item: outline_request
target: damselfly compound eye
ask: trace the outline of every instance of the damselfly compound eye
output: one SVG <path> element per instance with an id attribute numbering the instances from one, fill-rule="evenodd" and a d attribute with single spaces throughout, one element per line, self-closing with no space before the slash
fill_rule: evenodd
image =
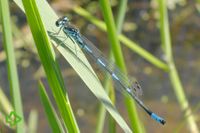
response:
<path id="1" fill-rule="evenodd" d="M 57 27 L 62 26 L 69 22 L 69 19 L 65 16 L 63 17 L 58 19 L 55 23 L 55 24 Z"/>
<path id="2" fill-rule="evenodd" d="M 58 27 L 60 26 L 61 22 L 62 21 L 57 20 L 59 21 L 56 21 L 55 25 Z"/>
<path id="3" fill-rule="evenodd" d="M 69 22 L 69 20 L 65 15 L 63 18 L 63 21 L 68 22 Z"/>

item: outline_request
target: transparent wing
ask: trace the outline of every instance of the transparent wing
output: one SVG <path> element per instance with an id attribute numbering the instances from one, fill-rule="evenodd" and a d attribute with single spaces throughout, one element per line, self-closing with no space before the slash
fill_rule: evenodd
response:
<path id="1" fill-rule="evenodd" d="M 142 95 L 142 90 L 138 82 L 137 81 L 133 82 L 131 82 L 127 76 L 123 73 L 120 70 L 115 64 L 113 61 L 109 60 L 107 60 L 100 50 L 99 50 L 86 38 L 82 35 L 78 35 L 80 36 L 84 43 L 84 48 L 83 46 L 84 51 L 88 53 L 95 61 L 100 67 L 106 71 L 111 74 L 112 77 L 117 84 L 117 87 L 119 84 L 122 88 L 132 90 L 134 94 L 138 95 Z"/>

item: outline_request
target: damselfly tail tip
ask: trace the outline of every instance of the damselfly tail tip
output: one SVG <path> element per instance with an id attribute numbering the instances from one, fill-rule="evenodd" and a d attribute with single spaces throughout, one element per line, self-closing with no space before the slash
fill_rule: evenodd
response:
<path id="1" fill-rule="evenodd" d="M 167 122 L 165 120 L 154 113 L 152 113 L 151 116 L 151 118 L 155 120 L 163 125 Z"/>
<path id="2" fill-rule="evenodd" d="M 164 120 L 162 120 L 161 123 L 163 125 L 167 122 Z"/>

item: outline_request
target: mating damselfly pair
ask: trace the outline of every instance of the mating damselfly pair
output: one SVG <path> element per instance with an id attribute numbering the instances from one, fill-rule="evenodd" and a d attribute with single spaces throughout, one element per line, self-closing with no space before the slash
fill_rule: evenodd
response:
<path id="1" fill-rule="evenodd" d="M 113 62 L 108 60 L 103 56 L 102 52 L 95 47 L 91 42 L 82 35 L 80 33 L 78 29 L 72 25 L 70 23 L 69 19 L 65 16 L 56 21 L 56 26 L 60 28 L 59 32 L 58 33 L 62 30 L 66 35 L 66 37 L 69 37 L 75 45 L 77 45 L 88 55 L 104 70 L 110 74 L 113 80 L 117 84 L 118 88 L 119 88 L 128 93 L 138 104 L 140 106 L 149 114 L 151 118 L 164 125 L 166 121 L 153 112 L 147 107 L 145 105 L 138 97 L 138 94 L 141 94 L 142 90 L 138 82 L 131 83 L 127 76 L 123 74 L 120 70 Z"/>

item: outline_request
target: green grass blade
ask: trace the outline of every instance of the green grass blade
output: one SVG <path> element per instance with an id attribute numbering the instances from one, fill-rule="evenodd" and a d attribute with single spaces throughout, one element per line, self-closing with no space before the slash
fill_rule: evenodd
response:
<path id="1" fill-rule="evenodd" d="M 128 0 L 120 0 L 118 5 L 119 5 L 116 21 L 116 25 L 118 33 L 119 34 L 120 34 L 122 29 L 123 23 L 125 16 L 127 1 Z M 106 74 L 106 78 L 104 79 L 106 79 L 104 87 L 108 92 L 109 90 L 109 96 L 114 104 L 115 104 L 115 93 L 114 89 L 111 84 L 112 80 L 113 79 L 109 78 L 109 74 Z M 103 131 L 103 125 L 105 122 L 105 118 L 102 118 L 106 116 L 106 111 L 105 109 L 101 104 L 100 108 L 99 117 L 100 115 L 97 127 L 97 130 L 96 131 L 100 133 L 101 132 Z M 116 128 L 116 124 L 113 118 L 109 114 L 108 118 L 109 116 L 108 120 L 109 122 L 108 129 L 109 127 L 109 132 L 116 132 L 115 129 Z M 109 60 L 114 60 L 113 53 L 112 55 L 112 50 L 111 50 L 109 55 Z"/>
<path id="2" fill-rule="evenodd" d="M 13 108 L 10 102 L 6 96 L 0 86 L 0 107 L 2 107 L 2 109 L 0 109 L 0 111 L 2 111 L 6 114 L 8 115 L 13 109 Z"/>
<path id="3" fill-rule="evenodd" d="M 120 35 L 122 31 L 124 21 L 127 7 L 128 1 L 129 0 L 119 0 L 119 7 L 117 16 L 116 21 L 116 25 L 117 29 L 116 27 L 118 35 Z M 145 132 L 144 124 L 143 126 L 140 120 L 139 122 L 140 119 L 139 118 L 137 123 L 135 123 L 136 125 L 137 128 L 138 126 L 138 132 L 143 133 Z"/>
<path id="4" fill-rule="evenodd" d="M 116 63 L 122 71 L 126 74 L 127 74 L 127 72 L 125 64 L 122 53 L 119 41 L 118 40 L 118 36 L 116 30 L 114 21 L 112 13 L 110 6 L 109 1 L 105 0 L 100 0 L 100 3 L 104 17 L 107 27 L 108 36 L 111 43 L 112 50 Z M 138 116 L 135 104 L 133 101 L 133 99 L 128 95 L 127 94 L 124 98 L 125 102 L 129 117 L 132 129 L 133 130 L 136 132 L 141 132 L 141 129 L 139 121 L 140 121 Z"/>
<path id="5" fill-rule="evenodd" d="M 108 116 L 109 126 L 108 124 L 109 128 L 108 126 L 109 130 L 109 133 L 113 133 L 116 132 L 116 123 L 114 119 L 113 119 L 111 115 Z M 115 104 L 115 91 L 112 84 L 111 85 L 112 81 L 110 78 L 108 86 L 109 85 L 110 85 L 109 88 L 109 93 L 108 93 L 111 100 L 112 100 L 113 104 Z"/>
<path id="6" fill-rule="evenodd" d="M 125 0 L 120 0 L 118 5 L 118 9 L 117 18 L 115 18 L 116 20 L 116 26 L 117 34 L 121 34 L 122 29 L 125 16 L 126 13 L 127 3 L 129 1 Z M 109 118 L 108 122 L 109 120 L 109 131 L 110 133 L 115 132 L 116 132 L 116 124 L 113 118 L 109 115 L 108 118 L 109 116 L 108 120 Z M 113 87 L 109 87 L 110 89 L 109 95 L 113 102 L 114 104 L 115 102 L 115 92 Z M 110 55 L 110 60 L 114 60 L 112 49 L 111 48 Z M 112 82 L 111 78 L 108 82 Z M 107 76 L 109 76 L 108 74 Z"/>
<path id="7" fill-rule="evenodd" d="M 103 88 L 99 81 L 93 72 L 85 56 L 81 54 L 78 59 L 71 51 L 70 51 L 65 48 L 69 45 L 70 46 L 74 46 L 74 45 L 70 40 L 66 40 L 66 45 L 65 47 L 55 44 L 55 46 L 59 46 L 57 48 L 59 51 L 70 64 L 75 70 L 88 87 L 94 94 L 104 105 L 109 112 L 121 127 L 124 131 L 129 132 L 131 132 L 130 128 L 128 126 L 119 114 L 115 107 L 112 104 L 110 100 L 103 89 Z M 56 26 L 55 27 L 55 22 L 58 18 L 54 12 L 50 7 L 46 1 L 37 0 L 37 4 L 39 8 L 39 10 L 41 14 L 42 19 L 45 24 L 46 28 L 48 31 L 52 31 L 53 29 L 57 31 L 58 30 Z M 24 10 L 22 6 L 21 0 L 14 0 L 19 7 L 23 10 Z M 59 45 L 60 41 L 57 41 L 57 42 Z M 53 41 L 54 40 L 56 39 L 52 37 Z M 65 34 L 59 33 L 63 35 Z M 90 70 L 87 69 L 89 68 Z"/>
<path id="8" fill-rule="evenodd" d="M 104 124 L 105 124 L 106 110 L 102 104 L 101 104 L 98 110 L 99 111 L 98 114 L 97 123 L 95 131 L 95 133 L 102 133 L 103 132 Z"/>
<path id="9" fill-rule="evenodd" d="M 22 119 L 17 125 L 17 133 L 23 133 L 24 131 L 24 122 L 23 109 L 21 99 L 21 97 L 19 83 L 17 71 L 17 68 L 15 60 L 14 49 L 12 41 L 12 35 L 10 19 L 10 14 L 9 9 L 8 0 L 1 0 L 0 3 L 0 10 L 3 30 L 3 34 L 4 48 L 6 52 L 7 60 L 8 75 L 9 79 L 10 89 L 14 110 Z"/>
<path id="10" fill-rule="evenodd" d="M 184 113 L 185 116 L 189 116 L 186 118 L 189 126 L 188 126 L 191 132 L 193 132 L 198 133 L 199 131 L 196 123 L 195 122 L 195 118 L 192 112 L 184 92 L 184 90 L 181 82 L 174 62 L 173 57 L 171 45 L 171 41 L 170 34 L 168 16 L 167 9 L 166 0 L 159 0 L 160 14 L 160 27 L 162 44 L 164 49 L 163 49 L 166 55 L 167 63 L 169 67 L 169 73 L 170 79 L 174 89 L 175 93 L 176 96 L 181 107 L 181 109 Z"/>
<path id="11" fill-rule="evenodd" d="M 119 6 L 117 15 L 116 19 L 115 23 L 116 21 L 116 26 L 117 32 L 118 34 L 122 34 L 121 33 L 123 26 L 124 21 L 126 12 L 128 0 L 119 0 L 119 5 L 118 3 Z"/>
<path id="12" fill-rule="evenodd" d="M 102 133 L 103 131 L 104 125 L 105 123 L 106 111 L 105 107 L 101 104 L 100 105 L 98 115 L 96 130 L 95 132 L 98 133 Z M 111 77 L 107 74 L 106 73 L 105 81 L 103 87 L 104 85 L 105 90 L 107 93 L 108 95 L 113 88 L 112 87 Z M 109 58 L 113 58 L 111 53 L 109 57 Z M 113 99 L 112 100 L 111 98 L 112 102 L 114 102 Z"/>
<path id="13" fill-rule="evenodd" d="M 5 118 L 6 117 L 3 113 L 3 111 L 2 113 L 0 109 L 0 125 L 1 129 L 0 130 L 1 132 L 0 133 L 3 133 L 4 126 L 6 125 Z M 0 105 L 0 107 L 1 107 L 1 106 Z"/>
<path id="14" fill-rule="evenodd" d="M 147 51 L 141 47 L 140 46 L 140 45 L 132 41 L 128 38 L 125 36 L 121 34 L 117 36 L 119 37 L 118 38 L 122 43 L 123 44 L 132 50 L 145 59 L 149 62 L 156 66 L 157 67 L 163 70 L 168 71 L 168 66 L 162 61 Z M 93 16 L 88 12 L 84 9 L 78 6 L 74 8 L 73 7 L 73 11 L 82 16 L 88 20 L 92 23 L 96 25 L 99 28 L 104 31 L 107 31 L 105 23 L 99 20 Z"/>
<path id="15" fill-rule="evenodd" d="M 184 118 L 181 122 L 177 124 L 175 129 L 174 129 L 173 133 L 180 133 L 181 131 L 181 129 L 185 128 L 183 127 L 187 125 L 187 117 L 190 117 L 190 113 L 189 115 L 184 117 Z M 197 113 L 198 113 L 198 112 L 200 108 L 200 102 L 198 103 L 191 109 L 192 113 L 192 114 Z M 200 120 L 200 116 L 198 115 L 195 119 L 196 123 L 197 122 Z"/>
<path id="16" fill-rule="evenodd" d="M 28 126 L 28 132 L 31 133 L 37 133 L 37 129 L 38 119 L 38 114 L 36 110 L 31 110 L 31 111 L 29 115 Z"/>
<path id="17" fill-rule="evenodd" d="M 48 82 L 52 90 L 55 100 L 63 120 L 69 132 L 79 132 L 79 129 L 77 125 L 67 96 L 66 95 L 64 83 L 60 70 L 54 56 L 54 54 L 52 50 L 52 47 L 49 41 L 39 13 L 36 5 L 35 0 L 23 0 L 23 4 L 25 9 L 27 18 L 33 37 L 36 44 L 37 50 L 39 55 L 47 77 Z"/>
<path id="18" fill-rule="evenodd" d="M 111 47 L 113 52 L 114 57 L 116 61 L 116 63 L 121 69 L 124 73 L 127 73 L 123 57 L 121 49 L 121 46 L 117 38 L 117 34 L 115 25 L 114 20 L 112 13 L 110 6 L 109 8 L 110 4 L 109 1 L 105 0 L 100 0 L 100 4 L 102 9 L 102 11 L 106 25 L 108 34 L 108 39 L 109 39 L 111 43 Z"/>
<path id="19" fill-rule="evenodd" d="M 48 96 L 42 83 L 43 82 L 39 82 L 39 92 L 41 101 L 45 111 L 46 115 L 48 119 L 49 124 L 52 130 L 52 132 L 57 133 L 63 133 L 64 131 L 64 130 L 60 121 L 56 113 L 50 100 Z"/>
<path id="20" fill-rule="evenodd" d="M 6 123 L 5 119 L 6 115 L 10 114 L 11 111 L 13 111 L 13 108 L 10 102 L 6 96 L 0 86 L 0 127 L 3 128 L 3 125 L 8 127 L 14 130 L 17 128 L 12 126 L 11 126 L 7 123 Z"/>
<path id="21" fill-rule="evenodd" d="M 116 28 L 118 32 L 118 34 L 121 34 L 122 29 L 125 16 L 127 6 L 127 2 L 129 1 L 125 0 L 120 0 L 119 3 L 119 7 L 116 20 L 116 27 L 118 28 Z M 101 133 L 103 130 L 103 125 L 105 120 L 105 116 L 106 116 L 105 110 L 103 106 L 100 106 L 99 113 L 99 115 L 97 125 L 96 131 L 97 133 Z M 111 86 L 110 81 L 111 83 L 111 79 L 107 77 L 109 76 L 107 74 L 105 79 L 106 79 L 104 87 L 107 91 L 111 91 L 108 93 L 113 97 L 115 95 L 113 90 L 110 89 L 112 88 L 108 86 Z M 110 125 L 109 126 L 109 131 L 111 128 L 115 128 L 114 124 L 115 123 L 110 120 L 111 119 L 112 119 L 109 115 L 109 124 L 112 124 Z M 110 53 L 110 60 L 114 60 L 113 56 L 111 56 L 112 54 Z"/>

